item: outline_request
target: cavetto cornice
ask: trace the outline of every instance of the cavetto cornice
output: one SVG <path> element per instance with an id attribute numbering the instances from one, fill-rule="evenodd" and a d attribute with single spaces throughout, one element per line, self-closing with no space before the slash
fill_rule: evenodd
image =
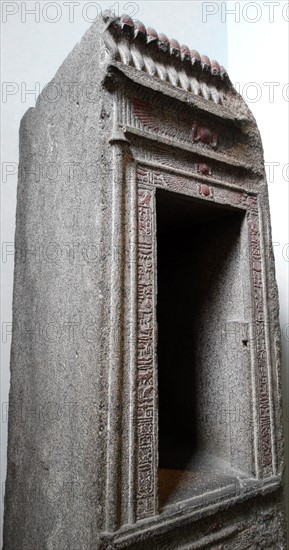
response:
<path id="1" fill-rule="evenodd" d="M 157 33 L 152 27 L 147 27 L 141 22 L 126 15 L 115 17 L 111 11 L 104 11 L 103 18 L 106 24 L 104 38 L 114 60 L 144 73 L 160 81 L 170 83 L 175 87 L 215 103 L 222 106 L 226 92 L 233 91 L 233 86 L 225 69 L 215 60 L 211 60 L 205 55 L 201 55 L 195 50 L 191 50 L 187 45 L 180 45 L 176 39 L 170 39 L 163 33 Z"/>

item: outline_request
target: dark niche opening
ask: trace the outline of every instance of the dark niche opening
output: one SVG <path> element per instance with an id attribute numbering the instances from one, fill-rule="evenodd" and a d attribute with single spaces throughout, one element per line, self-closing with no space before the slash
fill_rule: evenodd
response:
<path id="1" fill-rule="evenodd" d="M 248 382 L 250 365 L 248 336 L 247 329 L 249 320 L 250 300 L 247 265 L 244 261 L 244 230 L 244 214 L 238 210 L 221 206 L 207 200 L 199 200 L 158 189 L 156 194 L 157 214 L 157 280 L 158 366 L 159 442 L 159 495 L 160 507 L 218 489 L 223 486 L 235 484 L 236 476 L 245 475 L 252 471 L 252 453 L 251 434 L 246 426 L 251 414 Z"/>

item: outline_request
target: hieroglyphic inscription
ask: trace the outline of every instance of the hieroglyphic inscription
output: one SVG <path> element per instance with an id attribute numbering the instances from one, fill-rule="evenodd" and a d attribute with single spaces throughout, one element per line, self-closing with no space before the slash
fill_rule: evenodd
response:
<path id="1" fill-rule="evenodd" d="M 200 194 L 203 195 L 204 199 L 227 205 L 236 206 L 244 209 L 248 209 L 247 200 L 247 193 L 237 190 L 214 186 L 211 184 L 201 186 L 198 182 L 184 176 L 178 175 L 174 175 L 164 170 L 157 169 L 153 170 L 143 166 L 138 166 L 138 179 L 146 185 L 150 185 L 164 188 L 174 192 L 186 195 L 193 197 L 200 198 Z"/>
<path id="2" fill-rule="evenodd" d="M 192 175 L 195 173 L 199 175 L 212 176 L 221 183 L 222 182 L 235 185 L 255 189 L 256 186 L 252 187 L 252 178 L 250 173 L 245 173 L 243 169 L 222 164 L 212 159 L 208 159 L 197 155 L 193 161 L 191 154 L 184 150 L 179 152 L 178 156 L 172 155 L 166 146 L 160 143 L 153 142 L 146 148 L 143 141 L 138 136 L 134 136 L 134 141 L 132 145 L 133 156 L 141 162 L 149 161 L 151 163 L 155 162 L 162 165 L 165 170 L 169 168 L 177 169 L 188 172 Z"/>
<path id="3" fill-rule="evenodd" d="M 256 336 L 257 356 L 259 391 L 259 423 L 260 435 L 261 457 L 261 463 L 263 475 L 267 475 L 272 474 L 272 456 L 271 433 L 268 370 L 268 364 L 266 340 L 265 317 L 263 295 L 262 268 L 261 263 L 260 234 L 260 227 L 257 198 L 250 195 L 247 199 L 250 215 L 250 233 L 252 261 L 253 287 L 255 306 L 255 316 Z"/>
<path id="4" fill-rule="evenodd" d="M 153 515 L 155 511 L 155 493 L 154 454 L 155 450 L 154 431 L 154 419 L 155 415 L 154 406 L 154 336 L 153 283 L 154 278 L 153 229 L 153 191 L 140 187 L 138 189 L 138 321 L 137 396 L 138 401 L 137 422 L 138 451 L 137 478 L 137 518 L 141 519 Z"/>

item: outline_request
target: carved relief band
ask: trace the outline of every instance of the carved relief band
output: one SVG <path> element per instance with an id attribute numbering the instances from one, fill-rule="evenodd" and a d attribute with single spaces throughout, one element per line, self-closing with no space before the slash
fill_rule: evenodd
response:
<path id="1" fill-rule="evenodd" d="M 138 350 L 137 389 L 138 401 L 137 412 L 138 456 L 137 467 L 138 471 L 137 480 L 138 485 L 137 500 L 137 515 L 139 519 L 152 515 L 156 510 L 156 493 L 155 458 L 156 449 L 155 426 L 156 409 L 155 404 L 155 370 L 154 357 L 155 337 L 154 286 L 154 218 L 153 214 L 154 196 L 154 190 L 139 186 L 138 191 Z"/>

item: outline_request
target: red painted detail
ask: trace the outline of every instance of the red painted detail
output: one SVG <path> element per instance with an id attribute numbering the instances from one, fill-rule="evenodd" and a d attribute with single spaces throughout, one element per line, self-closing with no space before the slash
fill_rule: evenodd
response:
<path id="1" fill-rule="evenodd" d="M 181 48 L 181 52 L 185 53 L 191 56 L 191 53 L 189 47 L 187 45 L 183 44 L 182 46 L 181 44 L 180 50 Z"/>
<path id="2" fill-rule="evenodd" d="M 194 64 L 195 62 L 199 62 L 201 61 L 201 57 L 198 51 L 194 50 L 192 50 L 190 51 L 192 63 Z"/>
<path id="3" fill-rule="evenodd" d="M 191 59 L 191 53 L 189 47 L 185 45 L 182 45 L 180 49 L 181 51 L 181 56 L 182 60 L 185 60 L 190 61 Z"/>
<path id="4" fill-rule="evenodd" d="M 211 170 L 207 164 L 203 163 L 202 163 L 198 165 L 198 172 L 202 174 L 202 175 L 206 175 L 211 174 Z"/>
<path id="5" fill-rule="evenodd" d="M 203 69 L 205 70 L 209 70 L 211 67 L 211 63 L 209 57 L 205 55 L 202 55 L 201 58 L 201 64 Z"/>
<path id="6" fill-rule="evenodd" d="M 211 194 L 210 187 L 205 184 L 203 184 L 199 186 L 199 193 L 205 196 L 210 196 Z"/>
<path id="7" fill-rule="evenodd" d="M 212 60 L 211 63 L 211 71 L 212 75 L 216 76 L 220 74 L 220 67 L 219 63 L 215 60 Z"/>
<path id="8" fill-rule="evenodd" d="M 127 27 L 132 28 L 134 27 L 134 23 L 132 19 L 129 15 L 125 14 L 123 14 L 120 19 L 121 24 L 121 28 Z"/>
<path id="9" fill-rule="evenodd" d="M 172 54 L 179 56 L 180 54 L 180 49 L 181 51 L 180 45 L 178 41 L 174 39 L 170 39 L 170 43 L 171 53 Z"/>
<path id="10" fill-rule="evenodd" d="M 152 131 L 157 132 L 160 130 L 159 120 L 155 115 L 153 109 L 150 104 L 146 101 L 135 96 L 132 101 L 134 112 L 143 125 L 151 129 Z"/>
<path id="11" fill-rule="evenodd" d="M 135 96 L 132 100 L 132 104 L 134 113 L 144 127 L 155 133 L 162 133 L 171 138 L 178 136 L 178 139 L 188 140 L 189 136 L 187 131 L 185 130 L 181 133 L 179 126 L 178 121 L 167 115 L 164 112 L 154 105 L 143 99 Z M 217 132 L 211 130 L 211 129 L 201 126 L 194 122 L 192 129 L 191 138 L 194 143 L 203 142 L 206 147 L 215 148 L 217 145 L 218 137 Z"/>
<path id="12" fill-rule="evenodd" d="M 223 66 L 220 66 L 220 75 L 222 79 L 228 78 L 228 74 L 226 70 Z"/>
<path id="13" fill-rule="evenodd" d="M 218 136 L 217 132 L 213 131 L 207 127 L 199 126 L 195 122 L 192 127 L 192 138 L 193 142 L 197 143 L 200 141 L 205 144 L 210 146 L 212 148 L 216 148 L 218 143 Z"/>
<path id="14" fill-rule="evenodd" d="M 165 34 L 161 33 L 160 33 L 158 38 L 159 40 L 158 44 L 159 44 L 160 49 L 164 51 L 169 51 L 170 46 L 170 42 L 168 38 Z"/>
<path id="15" fill-rule="evenodd" d="M 159 40 L 158 39 L 158 33 L 153 28 L 149 27 L 147 29 L 147 43 L 148 43 Z"/>
<path id="16" fill-rule="evenodd" d="M 209 145 L 211 143 L 212 139 L 212 132 L 208 128 L 204 128 L 202 126 L 199 130 L 199 134 L 200 140 L 204 143 Z"/>
<path id="17" fill-rule="evenodd" d="M 182 128 L 177 117 L 172 116 L 169 110 L 167 113 L 166 110 L 162 109 L 146 100 L 135 96 L 132 101 L 133 109 L 135 115 L 146 129 L 155 133 L 159 133 L 166 136 L 171 139 L 176 139 L 188 142 L 190 139 L 190 131 L 186 128 Z"/>
<path id="18" fill-rule="evenodd" d="M 134 35 L 135 39 L 138 35 L 142 36 L 146 36 L 146 28 L 144 24 L 141 21 L 137 20 L 134 23 Z"/>

